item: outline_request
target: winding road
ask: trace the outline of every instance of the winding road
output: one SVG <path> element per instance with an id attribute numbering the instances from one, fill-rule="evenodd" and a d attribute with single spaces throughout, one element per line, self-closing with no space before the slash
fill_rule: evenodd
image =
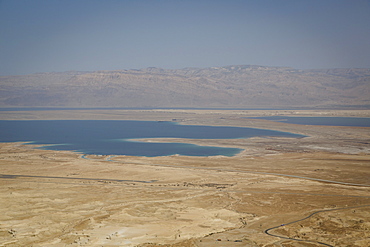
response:
<path id="1" fill-rule="evenodd" d="M 314 178 L 304 177 L 299 176 L 276 173 L 263 172 L 249 171 L 245 171 L 226 169 L 215 168 L 197 167 L 178 166 L 174 165 L 154 164 L 136 163 L 130 162 L 131 164 L 146 165 L 160 166 L 164 167 L 179 168 L 187 168 L 205 170 L 211 170 L 231 172 L 260 174 L 280 176 L 296 178 L 305 179 L 321 182 L 345 185 L 348 186 L 357 186 L 370 187 L 370 185 L 348 183 Z M 358 208 L 365 207 L 370 207 L 370 205 L 364 205 L 360 206 L 356 206 L 340 208 L 321 210 L 314 212 L 303 218 L 290 222 L 266 229 L 264 233 L 271 236 L 286 240 L 320 244 L 320 245 L 334 247 L 332 245 L 322 242 L 310 240 L 298 239 L 292 238 L 271 233 L 271 231 L 280 228 L 284 226 L 293 224 L 307 219 L 317 214 L 325 212 L 341 210 Z M 123 180 L 117 179 L 95 178 L 68 177 L 46 176 L 27 175 L 11 174 L 0 174 L 0 179 L 32 178 L 64 179 L 75 180 L 86 180 L 103 181 L 126 182 L 145 183 L 143 184 L 154 183 L 157 181 L 155 180 L 146 181 L 138 180 Z M 123 161 L 111 160 L 116 156 L 108 156 L 103 159 L 94 159 L 86 157 L 86 155 L 81 155 L 80 158 L 90 160 L 111 162 L 124 163 Z M 226 188 L 225 192 L 237 192 L 260 193 L 267 193 L 290 194 L 302 194 L 300 193 L 275 192 L 251 191 L 247 191 L 227 190 Z M 370 198 L 366 196 L 342 195 L 314 194 L 310 193 L 306 193 L 304 194 L 323 196 L 338 196 L 355 197 Z"/>
<path id="2" fill-rule="evenodd" d="M 228 169 L 213 168 L 199 167 L 195 167 L 179 166 L 159 164 L 151 164 L 149 165 L 157 166 L 176 168 L 187 168 L 205 170 L 213 170 L 230 172 L 234 172 L 247 173 L 269 175 L 296 178 L 315 181 L 320 182 L 336 184 L 348 186 L 370 187 L 370 185 L 364 184 L 349 183 L 345 182 L 315 178 L 300 176 L 286 174 L 265 172 L 249 171 L 244 171 Z M 270 233 L 273 230 L 281 227 L 299 222 L 307 219 L 317 214 L 324 212 L 357 208 L 366 207 L 370 207 L 370 205 L 364 205 L 360 206 L 357 206 L 341 208 L 322 210 L 317 211 L 301 219 L 279 225 L 265 230 L 264 233 L 271 236 L 294 241 L 305 242 L 319 244 L 325 246 L 334 247 L 332 245 L 318 241 L 298 239 L 291 238 Z M 112 160 L 113 156 L 108 156 L 104 161 L 124 163 L 123 161 Z M 88 158 L 84 155 L 82 155 L 81 158 L 95 160 Z M 143 163 L 134 163 L 140 165 L 148 165 Z M 324 196 L 330 196 L 329 194 Z M 274 193 L 279 193 L 278 191 Z M 319 195 L 318 193 L 314 195 Z"/>
<path id="3" fill-rule="evenodd" d="M 301 219 L 286 223 L 281 225 L 266 229 L 264 232 L 268 235 L 275 237 L 279 237 L 278 238 L 290 240 L 303 242 L 316 243 L 326 246 L 335 247 L 329 244 L 317 241 L 291 238 L 283 236 L 270 233 L 270 231 L 281 227 L 299 222 L 307 219 L 313 216 L 314 215 L 324 212 L 334 211 L 341 210 L 359 208 L 366 207 L 370 207 L 370 205 L 363 205 L 361 206 L 357 206 L 341 208 L 332 209 L 322 210 L 317 211 Z"/>

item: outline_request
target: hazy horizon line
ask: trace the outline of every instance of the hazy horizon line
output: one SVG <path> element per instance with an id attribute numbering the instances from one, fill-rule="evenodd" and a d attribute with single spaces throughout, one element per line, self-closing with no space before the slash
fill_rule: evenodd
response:
<path id="1" fill-rule="evenodd" d="M 279 68 L 287 68 L 297 70 L 307 71 L 312 70 L 322 70 L 345 69 L 370 69 L 370 67 L 339 67 L 305 68 L 297 68 L 290 66 L 276 66 L 270 65 L 248 64 L 230 64 L 232 65 L 216 66 L 192 66 L 177 68 L 169 68 L 152 66 L 137 68 L 132 68 L 112 69 L 108 69 L 86 70 L 80 70 L 74 69 L 70 70 L 50 71 L 43 71 L 27 73 L 17 74 L 0 74 L 0 76 L 19 76 L 26 75 L 56 73 L 80 72 L 89 73 L 103 71 L 138 71 L 148 69 L 176 70 L 197 69 L 202 69 L 223 68 L 236 66 L 234 67 L 247 66 L 256 67 Z"/>

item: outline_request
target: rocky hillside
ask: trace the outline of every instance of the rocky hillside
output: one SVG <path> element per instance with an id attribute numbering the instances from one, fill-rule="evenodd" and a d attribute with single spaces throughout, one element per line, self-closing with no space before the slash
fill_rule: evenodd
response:
<path id="1" fill-rule="evenodd" d="M 31 106 L 50 107 L 54 106 L 67 107 L 229 107 L 239 108 L 256 107 L 311 107 L 370 106 L 370 69 L 297 70 L 292 68 L 256 66 L 235 66 L 204 68 L 189 68 L 174 70 L 170 70 L 155 68 L 149 68 L 138 70 L 101 71 L 89 72 L 78 72 L 74 71 L 59 73 L 44 73 L 16 76 L 0 76 L 0 107 L 22 106 Z"/>

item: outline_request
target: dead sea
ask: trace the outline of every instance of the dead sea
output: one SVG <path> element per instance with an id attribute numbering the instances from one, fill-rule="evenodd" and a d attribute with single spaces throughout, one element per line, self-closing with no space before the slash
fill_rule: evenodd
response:
<path id="1" fill-rule="evenodd" d="M 242 149 L 211 146 L 206 146 L 184 143 L 166 143 L 144 142 L 139 141 L 140 138 L 149 138 L 153 139 L 160 138 L 206 139 L 227 139 L 246 138 L 267 136 L 299 138 L 304 137 L 302 135 L 278 131 L 250 128 L 219 126 L 182 125 L 172 122 L 136 121 L 99 120 L 34 120 L 30 121 L 0 121 L 0 142 L 28 142 L 35 145 L 42 145 L 41 148 L 51 150 L 68 150 L 86 154 L 105 155 L 116 155 L 149 156 L 147 157 L 174 155 L 175 154 L 193 156 L 213 156 L 217 155 L 232 156 L 242 151 Z"/>

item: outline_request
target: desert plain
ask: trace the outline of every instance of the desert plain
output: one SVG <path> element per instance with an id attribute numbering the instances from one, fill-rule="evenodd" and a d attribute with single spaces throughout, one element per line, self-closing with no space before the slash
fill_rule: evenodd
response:
<path id="1" fill-rule="evenodd" d="M 311 246 L 370 246 L 370 127 L 348 127 L 301 125 L 246 118 L 262 116 L 323 116 L 370 117 L 370 110 L 224 110 L 160 109 L 154 110 L 88 110 L 6 111 L 0 113 L 0 120 L 87 119 L 174 121 L 180 124 L 249 127 L 290 132 L 307 136 L 303 138 L 264 137 L 213 140 L 185 139 L 145 139 L 141 141 L 162 142 L 182 142 L 203 145 L 240 148 L 244 151 L 233 157 L 218 156 L 196 157 L 175 155 L 160 157 L 109 156 L 88 155 L 67 151 L 55 151 L 38 149 L 34 146 L 21 143 L 0 143 L 0 246 L 83 246 L 194 247 L 262 246 L 266 247 Z"/>

